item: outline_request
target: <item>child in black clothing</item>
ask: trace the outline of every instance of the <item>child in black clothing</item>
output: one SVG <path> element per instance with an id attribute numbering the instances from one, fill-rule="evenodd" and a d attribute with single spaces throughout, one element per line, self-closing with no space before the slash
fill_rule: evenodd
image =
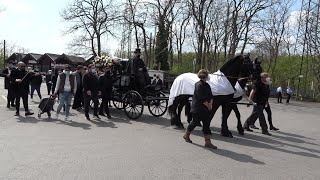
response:
<path id="1" fill-rule="evenodd" d="M 193 96 L 192 101 L 191 112 L 193 116 L 193 119 L 189 125 L 185 134 L 183 137 L 184 138 L 186 142 L 193 143 L 190 139 L 190 135 L 191 133 L 197 125 L 198 124 L 199 124 L 201 120 L 203 124 L 203 128 L 202 130 L 204 135 L 205 143 L 205 147 L 208 147 L 213 149 L 217 149 L 217 147 L 212 144 L 211 141 L 210 137 L 211 133 L 210 126 L 210 112 L 212 108 L 213 102 L 213 97 L 210 86 L 206 81 L 210 80 L 209 79 L 209 74 L 207 70 L 201 69 L 198 73 L 198 77 L 201 79 L 195 85 L 194 95 Z"/>

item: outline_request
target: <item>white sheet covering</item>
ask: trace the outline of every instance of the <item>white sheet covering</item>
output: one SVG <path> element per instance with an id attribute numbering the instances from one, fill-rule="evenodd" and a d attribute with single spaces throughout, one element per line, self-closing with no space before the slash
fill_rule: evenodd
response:
<path id="1" fill-rule="evenodd" d="M 195 83 L 199 81 L 200 80 L 197 75 L 198 74 L 190 73 L 186 73 L 179 75 L 174 81 L 171 87 L 170 92 L 168 106 L 172 105 L 175 98 L 176 97 L 180 95 L 193 95 L 194 91 Z M 221 71 L 218 71 L 214 73 L 209 75 L 211 80 L 207 81 L 211 88 L 212 93 L 214 96 L 221 95 L 225 95 L 234 94 L 235 92 L 234 88 L 232 86 L 229 81 L 224 75 Z"/>
<path id="2" fill-rule="evenodd" d="M 244 95 L 245 92 L 243 88 L 242 90 L 242 88 L 238 82 L 237 82 L 235 86 L 236 92 L 234 94 L 234 98 L 238 98 Z"/>

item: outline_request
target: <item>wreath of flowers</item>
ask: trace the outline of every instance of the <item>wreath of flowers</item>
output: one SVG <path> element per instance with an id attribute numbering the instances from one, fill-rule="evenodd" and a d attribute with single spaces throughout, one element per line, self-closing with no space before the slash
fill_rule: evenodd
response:
<path id="1" fill-rule="evenodd" d="M 96 56 L 94 60 L 94 63 L 96 67 L 100 66 L 101 68 L 101 66 L 106 67 L 111 67 L 113 65 L 113 61 L 111 57 L 107 56 L 100 56 L 102 57 Z"/>

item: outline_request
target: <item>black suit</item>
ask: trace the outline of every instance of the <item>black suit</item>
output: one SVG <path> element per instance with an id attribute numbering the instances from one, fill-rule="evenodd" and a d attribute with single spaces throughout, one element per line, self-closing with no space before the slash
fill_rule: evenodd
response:
<path id="1" fill-rule="evenodd" d="M 46 79 L 46 83 L 48 95 L 52 94 L 51 93 L 52 87 L 52 74 L 46 74 L 45 79 Z"/>
<path id="2" fill-rule="evenodd" d="M 11 74 L 9 72 L 13 70 L 14 70 L 14 68 L 5 68 L 0 75 L 1 77 L 5 77 L 5 89 L 9 90 L 8 91 L 7 96 L 7 107 L 10 107 L 10 102 L 13 107 L 14 105 L 14 100 L 15 98 L 13 86 L 12 82 L 11 82 L 9 77 L 6 76 Z"/>
<path id="3" fill-rule="evenodd" d="M 97 115 L 98 107 L 99 103 L 98 99 L 99 87 L 99 82 L 98 77 L 94 74 L 87 72 L 83 77 L 83 89 L 84 99 L 85 115 L 88 119 L 89 115 L 89 111 L 90 101 L 92 100 L 94 104 L 94 115 Z M 91 91 L 91 96 L 90 96 L 86 93 L 89 91 Z"/>
<path id="4" fill-rule="evenodd" d="M 28 100 L 29 86 L 31 78 L 33 75 L 33 73 L 28 73 L 27 71 L 18 69 L 16 69 L 12 71 L 10 75 L 10 80 L 13 84 L 14 92 L 16 100 L 16 109 L 17 113 L 19 113 L 20 103 L 20 98 L 22 98 L 25 111 L 27 112 L 29 111 L 28 106 Z M 19 83 L 17 82 L 16 82 L 16 79 L 20 79 L 23 81 Z"/>
<path id="5" fill-rule="evenodd" d="M 110 72 L 106 72 L 106 73 L 100 76 L 99 79 L 99 87 L 102 94 L 101 96 L 102 98 L 102 102 L 99 109 L 99 114 L 103 114 L 104 109 L 106 113 L 110 118 L 109 107 L 108 109 L 108 104 L 111 98 L 112 92 L 112 85 L 113 81 Z"/>

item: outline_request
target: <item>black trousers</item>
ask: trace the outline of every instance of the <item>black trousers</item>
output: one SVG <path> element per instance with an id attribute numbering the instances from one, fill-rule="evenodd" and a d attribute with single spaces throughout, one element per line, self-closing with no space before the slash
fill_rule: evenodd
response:
<path id="1" fill-rule="evenodd" d="M 289 102 L 291 98 L 291 94 L 288 94 L 287 97 L 286 103 L 290 103 Z"/>
<path id="2" fill-rule="evenodd" d="M 92 100 L 94 104 L 94 109 L 93 107 L 94 113 L 94 115 L 98 115 L 98 105 L 99 107 L 98 95 L 96 94 L 92 94 L 90 97 L 85 91 L 84 94 L 84 100 L 85 116 L 88 117 L 89 117 L 89 115 L 90 101 Z"/>
<path id="3" fill-rule="evenodd" d="M 26 113 L 27 112 L 29 111 L 28 106 L 28 93 L 15 93 L 16 95 L 15 99 L 16 101 L 16 112 L 19 113 L 20 105 L 20 99 L 21 97 L 23 101 L 23 105 Z"/>
<path id="4" fill-rule="evenodd" d="M 8 87 L 7 91 L 8 89 L 7 98 L 7 106 L 14 105 L 15 97 L 14 89 L 12 87 Z"/>
<path id="5" fill-rule="evenodd" d="M 282 93 L 280 92 L 278 92 L 277 102 L 280 103 L 282 103 Z"/>
<path id="6" fill-rule="evenodd" d="M 259 118 L 259 122 L 262 130 L 263 132 L 267 132 L 268 130 L 267 123 L 266 125 L 265 117 L 263 113 L 263 111 L 265 107 L 264 106 L 266 105 L 262 104 L 258 104 L 253 107 L 253 110 L 251 114 L 245 122 L 244 125 L 245 128 L 250 127 L 248 126 L 253 125 L 257 118 Z"/>
<path id="7" fill-rule="evenodd" d="M 79 90 L 78 88 L 74 97 L 74 101 L 72 107 L 73 109 L 77 109 L 83 106 L 84 103 L 83 100 L 84 102 L 83 97 L 84 97 L 82 92 L 82 88 L 79 88 Z"/>
<path id="8" fill-rule="evenodd" d="M 104 110 L 107 115 L 108 116 L 110 115 L 109 106 L 109 104 L 110 98 L 104 97 L 102 97 L 102 103 L 100 104 L 99 113 L 99 114 L 103 114 L 104 112 Z"/>
<path id="9" fill-rule="evenodd" d="M 52 94 L 51 93 L 51 90 L 53 95 L 52 87 L 52 84 L 50 83 L 46 83 L 48 95 Z"/>
<path id="10" fill-rule="evenodd" d="M 35 89 L 36 90 L 38 95 L 41 100 L 42 98 L 40 90 L 41 85 L 31 85 L 31 95 L 30 93 L 31 97 L 32 100 L 33 97 Z"/>
<path id="11" fill-rule="evenodd" d="M 272 116 L 272 114 L 270 106 L 269 105 L 264 108 L 264 109 L 267 113 L 269 125 L 271 127 L 273 127 Z M 257 119 L 257 118 L 253 120 L 253 124 L 255 124 L 255 123 Z"/>
<path id="12" fill-rule="evenodd" d="M 190 124 L 188 125 L 187 130 L 190 132 L 192 132 L 196 126 L 200 123 L 201 120 L 203 125 L 202 127 L 202 131 L 204 135 L 211 135 L 210 122 L 210 113 L 209 111 L 206 113 L 193 113 L 193 118 Z"/>

